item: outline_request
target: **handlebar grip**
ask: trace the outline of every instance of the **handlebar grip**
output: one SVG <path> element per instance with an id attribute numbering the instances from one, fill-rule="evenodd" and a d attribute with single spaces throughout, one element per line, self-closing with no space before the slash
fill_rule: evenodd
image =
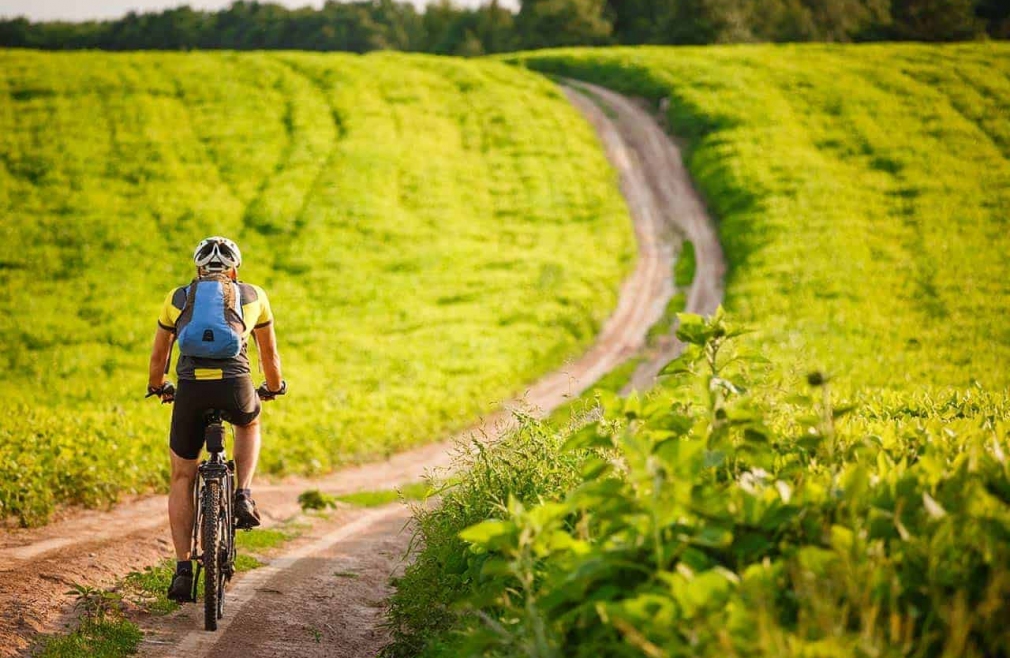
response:
<path id="1" fill-rule="evenodd" d="M 170 382 L 165 382 L 160 388 L 156 389 L 149 387 L 144 399 L 154 396 L 159 396 L 159 397 L 167 395 L 174 398 L 176 390 L 174 385 Z"/>
<path id="2" fill-rule="evenodd" d="M 260 385 L 256 390 L 257 394 L 261 400 L 267 401 L 272 400 L 279 396 L 285 395 L 287 391 L 287 385 L 286 380 L 282 380 L 281 388 L 277 391 L 271 391 L 266 382 Z"/>

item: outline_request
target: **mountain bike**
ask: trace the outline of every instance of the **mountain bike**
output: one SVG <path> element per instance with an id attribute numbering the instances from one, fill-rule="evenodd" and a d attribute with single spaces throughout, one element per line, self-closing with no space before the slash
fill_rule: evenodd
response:
<path id="1" fill-rule="evenodd" d="M 197 563 L 190 600 L 196 602 L 198 593 L 201 572 L 203 572 L 205 630 L 216 632 L 219 620 L 224 616 L 225 585 L 234 576 L 236 554 L 235 537 L 237 526 L 233 508 L 234 502 L 236 465 L 234 461 L 227 458 L 224 443 L 226 434 L 222 410 L 211 409 L 204 413 L 204 439 L 209 457 L 199 464 L 193 490 L 194 514 L 191 555 Z M 257 394 L 264 402 L 286 393 L 288 385 L 284 381 L 279 392 L 270 391 L 265 384 L 257 389 Z M 175 387 L 167 381 L 161 390 L 149 391 L 148 396 L 170 393 L 169 402 L 174 397 Z"/>
<path id="2" fill-rule="evenodd" d="M 210 410 L 205 415 L 205 440 L 209 458 L 200 463 L 194 487 L 194 517 L 192 554 L 197 563 L 193 584 L 193 601 L 197 598 L 201 569 L 204 574 L 204 606 L 205 630 L 216 631 L 218 621 L 224 615 L 225 585 L 234 576 L 236 555 L 235 538 L 236 524 L 233 512 L 235 484 L 235 462 L 227 458 L 224 445 L 225 431 L 220 410 Z"/>

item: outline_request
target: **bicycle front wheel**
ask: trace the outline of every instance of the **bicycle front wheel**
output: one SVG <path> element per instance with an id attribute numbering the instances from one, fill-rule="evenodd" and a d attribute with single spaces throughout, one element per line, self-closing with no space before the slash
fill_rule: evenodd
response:
<path id="1" fill-rule="evenodd" d="M 214 480 L 207 480 L 204 487 L 202 505 L 202 546 L 204 577 L 205 630 L 216 631 L 220 606 L 219 598 L 221 594 L 219 583 L 221 578 L 219 557 L 222 538 L 220 532 L 221 500 L 221 482 Z"/>

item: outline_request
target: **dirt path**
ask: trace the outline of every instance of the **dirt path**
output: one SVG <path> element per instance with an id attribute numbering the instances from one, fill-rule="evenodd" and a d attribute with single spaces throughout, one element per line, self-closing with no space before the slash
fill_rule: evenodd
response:
<path id="1" fill-rule="evenodd" d="M 708 216 L 705 205 L 687 173 L 679 148 L 643 105 L 608 89 L 587 83 L 572 81 L 566 92 L 574 104 L 587 116 L 607 146 L 608 154 L 622 174 L 622 189 L 632 209 L 637 208 L 648 216 L 648 221 L 673 230 L 679 241 L 685 239 L 693 243 L 696 257 L 695 277 L 686 294 L 685 312 L 710 315 L 722 301 L 724 289 L 725 262 L 715 225 Z M 676 326 L 661 340 L 657 351 L 637 368 L 624 392 L 650 389 L 662 367 L 679 355 L 684 345 L 675 337 Z"/>
<path id="2" fill-rule="evenodd" d="M 368 510 L 343 510 L 329 521 L 317 524 L 269 565 L 238 578 L 229 589 L 227 619 L 218 634 L 200 632 L 199 610 L 193 605 L 167 617 L 141 622 L 147 632 L 141 652 L 148 655 L 227 656 L 371 656 L 386 640 L 377 627 L 389 577 L 397 568 L 410 534 L 402 529 L 409 515 L 401 505 Z M 649 327 L 660 318 L 673 292 L 672 267 L 680 233 L 695 242 L 699 272 L 689 294 L 688 309 L 698 313 L 714 309 L 721 294 L 723 263 L 718 243 L 673 145 L 645 110 L 617 94 L 579 84 L 612 108 L 613 120 L 584 94 L 566 88 L 570 99 L 596 128 L 621 179 L 621 186 L 634 220 L 639 249 L 637 267 L 621 288 L 618 305 L 591 350 L 571 365 L 539 380 L 520 397 L 522 406 L 546 413 L 583 391 L 604 374 L 642 350 Z M 65 588 L 70 581 L 107 586 L 127 572 L 151 564 L 170 552 L 163 496 L 153 496 L 120 505 L 111 511 L 80 513 L 40 529 L 0 534 L 0 657 L 24 649 L 37 632 L 55 629 L 66 610 Z M 345 469 L 320 480 L 291 479 L 255 489 L 268 526 L 297 515 L 297 494 L 311 486 L 332 494 L 391 487 L 419 479 L 426 471 L 448 466 L 454 439 L 414 449 L 382 462 Z M 509 414 L 497 411 L 472 429 L 492 440 L 513 427 Z M 649 382 L 678 346 L 670 344 L 635 376 L 640 388 Z M 689 195 L 687 203 L 676 195 Z"/>
<path id="3" fill-rule="evenodd" d="M 399 569 L 411 533 L 406 526 L 410 516 L 408 507 L 398 504 L 370 510 L 347 509 L 287 547 L 283 556 L 241 577 L 228 591 L 225 616 L 215 634 L 202 631 L 202 607 L 192 604 L 169 616 L 152 618 L 143 623 L 145 638 L 141 653 L 146 656 L 201 658 L 205 656 L 332 658 L 372 656 L 388 639 L 381 629 L 385 601 L 390 592 L 388 579 Z"/>

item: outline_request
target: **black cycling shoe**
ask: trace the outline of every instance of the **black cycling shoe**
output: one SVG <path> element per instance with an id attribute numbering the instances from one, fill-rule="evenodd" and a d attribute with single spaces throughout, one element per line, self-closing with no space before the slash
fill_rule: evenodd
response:
<path id="1" fill-rule="evenodd" d="M 171 584 L 168 590 L 167 598 L 178 603 L 193 602 L 193 572 L 176 572 L 172 578 Z"/>
<path id="2" fill-rule="evenodd" d="M 234 514 L 237 522 L 236 525 L 238 529 L 250 529 L 260 526 L 261 522 L 260 515 L 253 500 L 249 497 L 245 495 L 240 495 L 235 497 L 235 505 Z"/>

